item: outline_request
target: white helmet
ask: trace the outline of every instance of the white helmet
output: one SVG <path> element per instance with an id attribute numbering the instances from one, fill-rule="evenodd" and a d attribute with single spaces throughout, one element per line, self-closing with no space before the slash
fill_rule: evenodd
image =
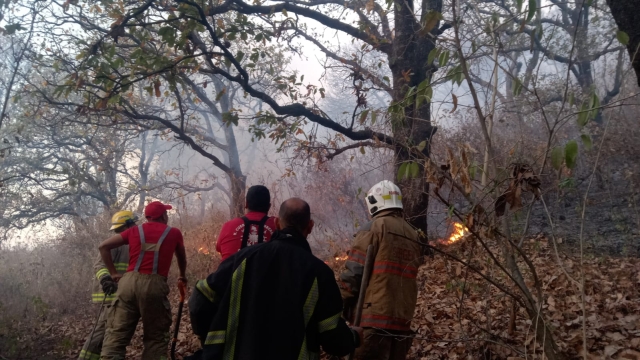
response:
<path id="1" fill-rule="evenodd" d="M 372 187 L 368 192 L 366 197 L 366 201 L 369 212 L 372 216 L 380 211 L 394 208 L 399 209 L 403 209 L 402 200 L 402 196 L 399 187 L 392 182 L 387 180 L 383 180 Z"/>

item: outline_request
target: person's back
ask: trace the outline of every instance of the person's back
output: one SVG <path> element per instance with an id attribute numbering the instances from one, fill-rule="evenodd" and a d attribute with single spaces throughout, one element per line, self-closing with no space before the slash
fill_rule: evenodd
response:
<path id="1" fill-rule="evenodd" d="M 366 305 L 363 310 L 360 324 L 364 329 L 364 345 L 355 352 L 355 360 L 404 360 L 411 346 L 412 334 L 410 327 L 417 300 L 417 285 L 416 280 L 418 269 L 422 262 L 421 247 L 417 232 L 403 219 L 400 189 L 390 181 L 381 181 L 369 190 L 365 199 L 370 213 L 374 219 L 359 229 L 345 265 L 345 269 L 340 275 L 340 289 L 347 309 L 353 312 L 361 287 L 367 249 L 372 244 L 374 256 L 373 270 L 365 294 L 364 301 Z"/>
<path id="2" fill-rule="evenodd" d="M 264 242 L 268 242 L 275 231 L 275 217 L 268 217 L 268 212 L 271 205 L 270 200 L 270 194 L 268 189 L 260 184 L 249 188 L 247 192 L 245 206 L 248 211 L 244 216 L 232 219 L 224 224 L 220 232 L 216 245 L 216 249 L 221 255 L 223 261 L 243 248 Z"/>
<path id="3" fill-rule="evenodd" d="M 376 250 L 373 270 L 365 297 L 365 303 L 370 304 L 363 312 L 361 322 L 362 327 L 382 328 L 409 331 L 417 300 L 417 287 L 416 278 L 421 261 L 419 239 L 417 233 L 403 218 L 401 213 L 391 210 L 380 213 L 369 223 L 362 227 L 360 231 L 369 231 L 378 235 L 372 242 Z"/>
<path id="4" fill-rule="evenodd" d="M 182 235 L 180 231 L 167 225 L 168 219 L 167 210 L 172 207 L 155 200 L 145 207 L 146 223 L 131 228 L 103 242 L 99 248 L 105 265 L 115 280 L 121 278 L 118 284 L 118 290 L 107 320 L 107 327 L 101 354 L 102 360 L 119 360 L 124 358 L 127 347 L 135 331 L 136 325 L 141 317 L 143 323 L 144 339 L 143 360 L 153 360 L 166 358 L 171 320 L 170 304 L 168 299 L 169 289 L 167 281 L 173 255 L 177 258 L 180 271 L 179 281 L 186 283 L 185 273 L 186 269 L 186 258 Z M 115 270 L 110 250 L 129 243 L 130 258 L 127 272 L 120 276 Z"/>
<path id="5" fill-rule="evenodd" d="M 320 345 L 328 353 L 340 356 L 348 354 L 358 343 L 357 338 L 341 317 L 342 305 L 339 290 L 332 270 L 313 255 L 304 234 L 295 228 L 287 227 L 274 235 L 271 242 L 244 249 L 221 264 L 218 270 L 204 280 L 199 281 L 189 303 L 194 331 L 201 339 L 204 346 L 203 359 L 247 359 L 306 359 L 319 357 Z"/>

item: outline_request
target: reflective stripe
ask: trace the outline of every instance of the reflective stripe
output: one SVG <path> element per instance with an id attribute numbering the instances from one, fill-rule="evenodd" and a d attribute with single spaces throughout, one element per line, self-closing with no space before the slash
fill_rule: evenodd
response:
<path id="1" fill-rule="evenodd" d="M 221 344 L 225 343 L 225 337 L 226 331 L 222 330 L 218 330 L 220 331 L 212 331 L 208 333 L 205 341 L 205 345 L 208 345 Z"/>
<path id="2" fill-rule="evenodd" d="M 138 226 L 140 241 L 140 250 L 134 271 L 138 273 L 142 262 L 142 260 L 146 252 L 153 252 L 154 256 L 152 274 L 157 274 L 157 270 L 159 259 L 159 252 L 163 242 L 172 228 L 168 225 L 156 244 L 147 244 L 145 241 L 145 237 L 142 224 Z"/>
<path id="3" fill-rule="evenodd" d="M 386 273 L 397 275 L 408 278 L 413 279 L 417 278 L 418 269 L 415 267 L 394 262 L 388 261 L 378 261 L 374 263 L 373 274 Z"/>
<path id="4" fill-rule="evenodd" d="M 154 253 L 153 270 L 152 274 L 157 274 L 157 270 L 159 258 L 159 252 L 163 242 L 171 229 L 171 227 L 167 226 L 167 227 L 161 236 L 157 243 L 157 248 Z"/>
<path id="5" fill-rule="evenodd" d="M 140 240 L 140 244 L 141 248 L 138 257 L 134 270 L 135 272 L 139 272 L 139 269 L 143 258 L 145 254 L 146 253 L 142 250 L 144 243 L 145 245 L 145 237 L 142 224 L 141 223 L 138 227 Z"/>
<path id="6" fill-rule="evenodd" d="M 81 350 L 79 357 L 79 359 L 88 360 L 100 360 L 100 354 L 93 353 L 85 350 Z"/>
<path id="7" fill-rule="evenodd" d="M 244 259 L 238 268 L 234 272 L 232 278 L 229 312 L 227 326 L 228 341 L 229 345 L 224 348 L 223 360 L 232 360 L 234 359 L 237 334 L 239 322 L 241 299 L 244 276 L 246 268 L 247 259 Z"/>
<path id="8" fill-rule="evenodd" d="M 196 283 L 196 287 L 210 302 L 214 302 L 215 298 L 215 292 L 212 290 L 205 279 L 205 280 L 200 280 Z"/>
<path id="9" fill-rule="evenodd" d="M 353 261 L 360 264 L 364 264 L 366 257 L 366 253 L 363 252 L 356 249 L 351 249 L 350 251 L 349 249 L 348 259 L 349 261 Z"/>
<path id="10" fill-rule="evenodd" d="M 313 354 L 309 352 L 307 345 L 306 336 L 306 330 L 310 320 L 314 312 L 319 296 L 318 291 L 318 287 L 317 278 L 315 278 L 306 300 L 303 309 L 303 315 L 305 327 L 305 336 L 299 353 L 298 360 L 302 360 L 311 359 Z"/>
<path id="11" fill-rule="evenodd" d="M 332 316 L 319 322 L 318 325 L 318 329 L 319 333 L 321 333 L 332 330 L 336 328 L 339 322 L 342 312 L 340 312 Z"/>
<path id="12" fill-rule="evenodd" d="M 105 275 L 110 275 L 109 271 L 105 268 L 100 268 L 96 273 L 96 277 L 99 281 L 101 277 Z"/>
<path id="13" fill-rule="evenodd" d="M 95 303 L 102 303 L 103 299 L 105 299 L 105 297 L 104 293 L 93 293 L 92 296 L 92 302 Z M 105 302 L 110 302 L 114 300 L 115 300 L 116 296 L 115 294 L 110 294 L 112 295 L 107 296 Z"/>
<path id="14" fill-rule="evenodd" d="M 397 200 L 402 200 L 402 196 L 400 195 L 392 195 L 388 194 L 390 195 L 382 195 L 381 197 L 385 200 L 391 200 L 392 196 L 396 196 Z"/>
<path id="15" fill-rule="evenodd" d="M 363 314 L 362 317 L 360 327 L 373 327 L 394 330 L 406 331 L 410 330 L 410 326 L 411 320 L 402 319 L 389 316 L 368 314 Z"/>

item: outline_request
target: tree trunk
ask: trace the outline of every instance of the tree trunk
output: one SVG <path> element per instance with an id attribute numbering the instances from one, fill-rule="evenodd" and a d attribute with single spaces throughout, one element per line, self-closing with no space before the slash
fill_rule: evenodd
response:
<path id="1" fill-rule="evenodd" d="M 626 33 L 629 37 L 629 41 L 627 45 L 627 50 L 630 56 L 631 62 L 637 77 L 638 86 L 640 86 L 640 57 L 638 54 L 638 50 L 640 46 L 640 0 L 607 0 L 607 4 L 609 5 L 612 14 L 620 30 Z"/>
<path id="2" fill-rule="evenodd" d="M 420 34 L 421 26 L 413 14 L 413 1 L 396 2 L 396 6 L 400 7 L 395 16 L 395 31 L 396 37 L 393 43 L 393 52 L 389 59 L 390 68 L 393 76 L 393 98 L 395 102 L 402 101 L 410 87 L 417 86 L 423 81 L 430 78 L 433 71 L 432 65 L 427 63 L 428 54 L 435 46 L 434 38 Z M 414 104 L 404 108 L 404 116 L 396 117 L 392 122 L 393 134 L 397 142 L 395 151 L 396 159 L 396 173 L 403 162 L 418 160 L 407 150 L 407 146 L 416 146 L 425 140 L 427 144 L 421 152 L 426 156 L 430 154 L 430 140 L 435 130 L 430 121 L 430 101 L 424 101 L 419 107 Z M 401 180 L 398 184 L 403 194 L 403 203 L 405 214 L 412 225 L 427 234 L 428 185 L 424 177 L 424 167 L 420 164 L 420 173 L 417 178 Z M 430 10 L 442 12 L 442 0 L 431 0 L 423 2 L 423 14 Z"/>

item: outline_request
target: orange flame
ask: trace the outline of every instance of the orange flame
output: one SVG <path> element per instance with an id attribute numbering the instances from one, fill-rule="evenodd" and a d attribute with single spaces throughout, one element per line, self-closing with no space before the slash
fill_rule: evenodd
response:
<path id="1" fill-rule="evenodd" d="M 459 241 L 460 240 L 466 236 L 469 232 L 467 228 L 462 224 L 460 223 L 454 222 L 453 225 L 454 228 L 451 234 L 448 239 L 440 239 L 439 242 L 446 245 L 449 245 Z"/>
<path id="2" fill-rule="evenodd" d="M 207 249 L 209 248 L 201 247 L 198 249 L 198 253 L 201 253 L 206 255 L 210 254 L 209 250 Z"/>
<path id="3" fill-rule="evenodd" d="M 346 260 L 348 259 L 348 255 L 343 255 L 345 256 L 336 256 L 335 259 L 337 261 L 342 260 Z"/>

